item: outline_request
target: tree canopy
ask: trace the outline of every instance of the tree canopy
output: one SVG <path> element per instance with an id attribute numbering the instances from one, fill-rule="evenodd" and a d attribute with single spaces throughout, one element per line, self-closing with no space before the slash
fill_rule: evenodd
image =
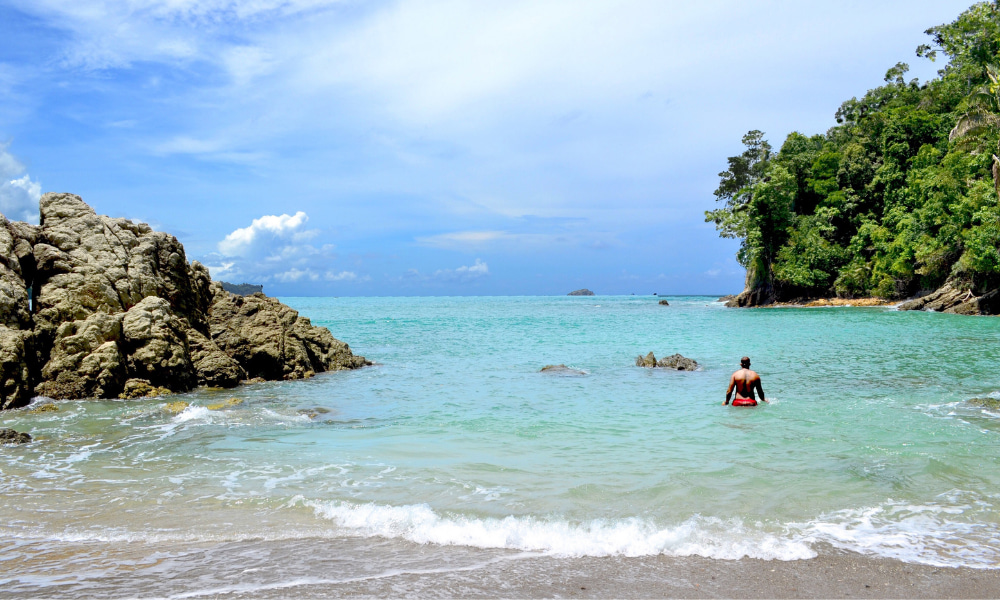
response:
<path id="1" fill-rule="evenodd" d="M 715 223 L 721 236 L 741 239 L 738 261 L 747 269 L 747 290 L 757 295 L 754 303 L 802 297 L 834 296 L 900 298 L 937 287 L 949 280 L 978 291 L 1000 287 L 1000 126 L 1000 0 L 973 4 L 953 22 L 926 30 L 932 41 L 917 48 L 917 55 L 930 60 L 947 60 L 937 76 L 924 83 L 906 77 L 909 67 L 901 61 L 887 71 L 884 84 L 843 103 L 835 114 L 837 125 L 821 135 L 790 134 L 775 154 L 761 131 L 752 130 L 742 139 L 747 151 L 729 159 L 715 196 L 722 206 L 706 213 L 706 220 Z"/>

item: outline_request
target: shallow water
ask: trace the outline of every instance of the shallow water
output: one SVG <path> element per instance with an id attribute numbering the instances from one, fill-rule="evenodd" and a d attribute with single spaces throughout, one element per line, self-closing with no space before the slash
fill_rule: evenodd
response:
<path id="1" fill-rule="evenodd" d="M 284 298 L 286 302 L 378 364 L 368 369 L 319 375 L 311 380 L 194 392 L 165 399 L 58 402 L 58 412 L 0 414 L 0 424 L 33 434 L 32 445 L 0 447 L 0 583 L 5 590 L 34 595 L 176 595 L 272 589 L 299 582 L 365 579 L 383 573 L 456 569 L 526 556 L 697 555 L 713 558 L 809 559 L 822 545 L 917 563 L 994 568 L 1000 566 L 1000 415 L 966 400 L 1000 393 L 997 359 L 1000 319 L 856 308 L 729 310 L 709 298 L 677 297 L 665 308 L 650 297 L 523 298 Z M 751 410 L 721 407 L 728 378 L 744 353 L 751 356 L 771 403 Z M 696 373 L 635 368 L 634 357 L 652 350 L 659 356 L 680 352 L 703 365 Z M 584 372 L 581 376 L 540 373 L 541 366 L 562 363 Z M 164 409 L 178 399 L 191 405 L 178 415 Z M 214 411 L 206 408 L 232 397 L 243 402 Z"/>

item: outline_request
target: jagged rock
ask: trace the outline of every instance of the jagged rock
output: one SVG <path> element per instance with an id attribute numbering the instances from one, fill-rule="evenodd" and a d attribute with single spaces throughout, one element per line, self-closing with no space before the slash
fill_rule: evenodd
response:
<path id="1" fill-rule="evenodd" d="M 0 324 L 13 329 L 31 328 L 31 316 L 29 308 L 28 285 L 25 281 L 31 279 L 34 274 L 33 240 L 37 240 L 37 228 L 23 223 L 12 223 L 0 214 Z"/>
<path id="2" fill-rule="evenodd" d="M 29 409 L 31 410 L 27 411 L 31 414 L 41 414 L 49 412 L 58 412 L 59 408 L 54 404 L 49 402 L 38 405 L 36 408 Z"/>
<path id="3" fill-rule="evenodd" d="M 163 386 L 175 391 L 188 391 L 196 385 L 196 376 L 187 345 L 187 324 L 171 312 L 170 305 L 165 299 L 157 297 L 146 297 L 125 313 L 122 324 L 123 340 L 130 376 L 147 380 L 154 386 Z"/>
<path id="4" fill-rule="evenodd" d="M 688 371 L 695 371 L 698 367 L 698 363 L 677 353 L 670 356 L 660 359 L 656 364 L 657 367 Z"/>
<path id="5" fill-rule="evenodd" d="M 233 387 L 246 378 L 246 373 L 237 361 L 221 351 L 215 343 L 197 330 L 190 329 L 187 331 L 188 345 L 199 384 L 214 387 Z"/>
<path id="6" fill-rule="evenodd" d="M 676 354 L 657 360 L 653 352 L 649 352 L 646 356 L 638 356 L 635 363 L 637 367 L 652 368 L 657 367 L 678 370 L 696 370 L 699 366 L 694 360 L 686 358 L 679 354 Z"/>
<path id="7" fill-rule="evenodd" d="M 35 389 L 36 394 L 56 399 L 91 398 L 114 398 L 120 393 L 126 379 L 126 365 L 118 345 L 122 335 L 122 315 L 112 315 L 102 312 L 96 312 L 81 320 L 75 320 L 62 323 L 53 336 L 55 340 L 41 374 L 43 380 Z"/>
<path id="8" fill-rule="evenodd" d="M 657 304 L 664 306 L 669 306 L 669 302 L 666 300 L 659 300 L 659 303 Z"/>
<path id="9" fill-rule="evenodd" d="M 22 444 L 29 443 L 32 439 L 30 435 L 26 433 L 16 431 L 9 428 L 0 428 L 0 444 Z"/>
<path id="10" fill-rule="evenodd" d="M 327 329 L 312 326 L 309 319 L 299 316 L 297 311 L 259 293 L 244 297 L 228 293 L 216 282 L 213 286 L 215 300 L 208 314 L 212 339 L 221 350 L 235 359 L 249 375 L 269 380 L 300 379 L 319 372 L 355 368 L 371 364 L 367 359 L 352 354 L 347 344 L 335 339 Z"/>
<path id="11" fill-rule="evenodd" d="M 573 291 L 567 294 L 569 296 L 593 296 L 596 294 L 588 289 L 584 288 L 577 290 Z"/>
<path id="12" fill-rule="evenodd" d="M 636 366 L 648 368 L 652 368 L 657 366 L 657 361 L 653 353 L 654 352 L 650 352 L 644 357 L 640 355 L 636 358 Z"/>
<path id="13" fill-rule="evenodd" d="M 899 306 L 899 310 L 926 310 L 967 315 L 992 315 L 1000 313 L 1000 290 L 992 290 L 977 296 L 966 286 L 960 285 L 953 281 L 948 281 L 932 293 L 906 301 Z"/>
<path id="14" fill-rule="evenodd" d="M 347 345 L 277 301 L 260 295 L 247 310 L 233 310 L 231 296 L 211 281 L 208 270 L 198 262 L 188 263 L 181 242 L 144 224 L 98 215 L 76 195 L 47 193 L 40 199 L 40 226 L 11 222 L 0 214 L 0 409 L 27 405 L 33 392 L 56 399 L 148 395 L 151 390 L 186 391 L 199 384 L 230 388 L 246 378 L 293 379 L 309 377 L 320 371 L 360 367 L 371 363 L 352 354 Z M 214 301 L 224 303 L 215 321 L 209 323 Z M 215 341 L 218 335 L 228 344 L 224 349 Z M 222 322 L 235 316 L 235 323 Z"/>
<path id="15" fill-rule="evenodd" d="M 28 361 L 29 353 L 26 349 L 26 342 L 30 343 L 30 333 L 11 329 L 5 326 L 0 325 L 0 410 L 26 406 L 32 397 L 30 385 L 31 378 Z"/>
<path id="16" fill-rule="evenodd" d="M 148 380 L 142 379 L 134 378 L 126 381 L 123 392 L 119 396 L 120 399 L 133 399 L 145 397 L 157 397 L 172 394 L 171 390 L 165 387 L 161 387 L 153 386 Z"/>
<path id="17" fill-rule="evenodd" d="M 564 364 L 559 364 L 557 365 L 545 365 L 539 372 L 555 375 L 574 376 L 582 376 L 588 374 L 584 371 L 568 367 Z"/>

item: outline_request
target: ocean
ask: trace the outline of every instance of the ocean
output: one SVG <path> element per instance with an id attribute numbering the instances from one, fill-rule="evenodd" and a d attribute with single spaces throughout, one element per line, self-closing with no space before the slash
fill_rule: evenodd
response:
<path id="1" fill-rule="evenodd" d="M 32 444 L 0 447 L 0 595 L 62 597 L 193 597 L 229 593 L 277 593 L 305 585 L 335 585 L 346 595 L 396 575 L 458 573 L 471 586 L 489 564 L 513 571 L 534 561 L 607 557 L 624 562 L 659 556 L 806 562 L 830 550 L 943 567 L 1000 569 L 1000 411 L 972 398 L 1000 399 L 1000 319 L 871 308 L 726 309 L 713 297 L 671 297 L 597 296 L 587 297 L 281 298 L 376 364 L 365 369 L 322 374 L 305 381 L 267 383 L 131 401 L 62 401 L 50 412 L 19 410 L 0 413 L 0 425 L 32 434 Z M 751 409 L 721 406 L 729 377 L 744 354 L 751 357 L 770 403 Z M 700 363 L 693 373 L 635 367 L 635 357 L 652 351 L 659 357 L 680 353 Z M 456 585 L 428 594 L 461 595 L 470 589 Z M 550 364 L 564 364 L 578 372 L 539 372 Z M 377 593 L 404 596 L 406 589 L 388 587 Z"/>

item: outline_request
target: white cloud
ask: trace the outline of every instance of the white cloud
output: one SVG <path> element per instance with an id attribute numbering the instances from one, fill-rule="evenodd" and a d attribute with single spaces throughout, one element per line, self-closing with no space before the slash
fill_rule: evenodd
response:
<path id="1" fill-rule="evenodd" d="M 324 278 L 328 281 L 353 281 L 358 279 L 356 273 L 349 271 L 342 271 L 338 273 L 333 271 L 326 271 Z"/>
<path id="2" fill-rule="evenodd" d="M 227 235 L 225 239 L 218 243 L 219 252 L 226 256 L 246 256 L 251 253 L 257 243 L 263 240 L 285 239 L 293 241 L 299 241 L 313 237 L 315 233 L 300 229 L 308 219 L 307 214 L 301 210 L 292 215 L 285 214 L 279 215 L 265 215 L 252 221 L 250 227 L 240 228 Z"/>
<path id="3" fill-rule="evenodd" d="M 8 152 L 6 146 L 0 144 L 0 212 L 9 219 L 24 221 L 37 224 L 39 220 L 39 200 L 41 196 L 41 186 L 39 182 L 32 181 L 25 168 L 13 155 Z"/>
<path id="4" fill-rule="evenodd" d="M 469 266 L 461 266 L 455 269 L 449 269 L 439 270 L 434 273 L 431 278 L 438 281 L 454 283 L 461 283 L 474 281 L 489 276 L 488 264 L 477 258 L 474 264 Z"/>
<path id="5" fill-rule="evenodd" d="M 303 280 L 316 281 L 319 279 L 319 275 L 308 269 L 304 270 L 293 267 L 287 271 L 274 274 L 273 279 L 283 283 L 299 282 Z"/>

